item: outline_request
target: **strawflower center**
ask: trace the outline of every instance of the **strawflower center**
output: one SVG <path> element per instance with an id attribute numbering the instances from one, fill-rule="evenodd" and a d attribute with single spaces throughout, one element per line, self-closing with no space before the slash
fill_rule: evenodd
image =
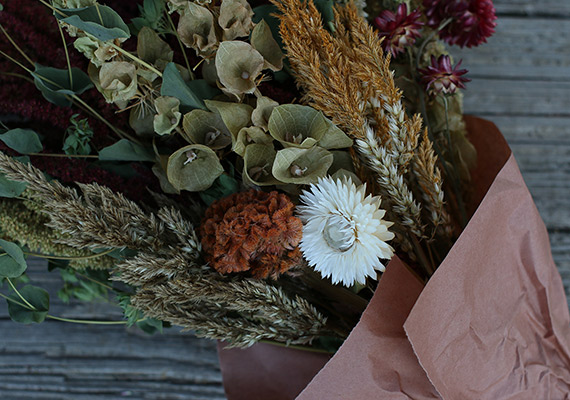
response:
<path id="1" fill-rule="evenodd" d="M 341 252 L 344 252 L 350 249 L 355 243 L 355 223 L 344 216 L 340 215 L 333 215 L 328 218 L 325 228 L 323 232 L 323 237 L 328 245 L 331 248 Z"/>

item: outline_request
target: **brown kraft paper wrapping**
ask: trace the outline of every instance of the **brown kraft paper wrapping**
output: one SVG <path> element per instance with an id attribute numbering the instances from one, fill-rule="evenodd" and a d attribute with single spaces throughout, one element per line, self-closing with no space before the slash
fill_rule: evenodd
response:
<path id="1" fill-rule="evenodd" d="M 476 210 L 464 231 L 424 289 L 396 256 L 388 266 L 370 303 L 359 322 L 343 345 L 298 397 L 302 400 L 339 399 L 537 399 L 570 399 L 570 318 L 561 280 L 551 256 L 547 232 L 505 141 L 492 123 L 472 117 L 466 117 L 470 138 L 478 150 L 478 168 L 473 172 L 474 202 L 471 211 Z M 275 397 L 261 390 L 244 397 L 230 395 L 228 387 L 247 374 L 255 378 L 241 384 L 256 386 L 256 381 L 281 381 L 293 387 L 298 379 L 288 367 L 278 368 L 279 372 L 269 379 L 252 366 L 245 371 L 235 367 L 222 369 L 229 400 L 252 399 L 293 399 L 294 395 Z M 276 353 L 264 355 L 258 353 L 257 357 L 275 359 Z M 300 353 L 299 363 L 305 355 Z"/>

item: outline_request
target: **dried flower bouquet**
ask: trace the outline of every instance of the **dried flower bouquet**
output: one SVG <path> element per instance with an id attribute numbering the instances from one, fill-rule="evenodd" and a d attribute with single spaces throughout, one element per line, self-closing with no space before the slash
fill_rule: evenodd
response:
<path id="1" fill-rule="evenodd" d="M 470 198 L 470 171 L 477 157 L 463 121 L 459 90 L 466 86 L 465 70 L 453 63 L 439 38 L 453 45 L 476 46 L 493 33 L 495 13 L 491 1 L 384 1 L 380 12 L 361 2 L 345 4 L 323 1 L 285 0 L 254 6 L 244 0 L 200 1 L 146 0 L 129 24 L 114 9 L 91 0 L 26 1 L 23 9 L 10 2 L 0 14 L 1 32 L 7 40 L 0 46 L 4 87 L 19 84 L 26 90 L 11 95 L 18 107 L 3 103 L 0 164 L 0 247 L 0 276 L 7 286 L 10 315 L 18 322 L 31 323 L 59 317 L 49 314 L 49 296 L 43 289 L 27 284 L 25 256 L 47 257 L 65 280 L 61 298 L 114 298 L 125 311 L 126 322 L 153 331 L 174 323 L 200 335 L 244 348 L 262 340 L 335 350 L 349 334 L 371 298 L 387 262 L 396 252 L 420 283 L 425 283 L 438 267 L 467 223 L 466 199 Z M 30 12 L 42 13 L 52 33 L 42 48 L 18 34 L 16 28 Z M 136 11 L 118 1 L 116 7 L 132 18 Z M 29 112 L 38 103 L 49 112 Z"/>

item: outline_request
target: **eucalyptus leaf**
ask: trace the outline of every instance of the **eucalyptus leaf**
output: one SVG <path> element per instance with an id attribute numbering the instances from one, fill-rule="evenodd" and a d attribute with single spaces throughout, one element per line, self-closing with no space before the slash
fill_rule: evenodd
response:
<path id="1" fill-rule="evenodd" d="M 150 136 L 154 134 L 154 117 L 156 114 L 155 110 L 150 111 L 142 108 L 145 107 L 141 105 L 137 105 L 132 107 L 129 113 L 129 124 L 131 128 L 135 131 L 137 135 L 142 136 Z"/>
<path id="2" fill-rule="evenodd" d="M 48 292 L 41 288 L 29 285 L 21 288 L 19 292 L 34 309 L 19 304 L 25 304 L 21 298 L 16 294 L 9 295 L 8 306 L 8 311 L 10 316 L 13 321 L 26 324 L 35 323 L 40 323 L 44 321 L 47 315 L 49 308 L 49 296 Z"/>
<path id="3" fill-rule="evenodd" d="M 12 149 L 22 154 L 38 153 L 43 150 L 43 146 L 37 133 L 32 130 L 17 128 L 8 131 L 0 135 L 0 140 Z"/>
<path id="4" fill-rule="evenodd" d="M 2 174 L 0 177 L 0 197 L 9 198 L 17 197 L 26 190 L 27 184 L 22 182 L 13 181 L 9 180 Z"/>
<path id="5" fill-rule="evenodd" d="M 0 257 L 0 277 L 15 278 L 23 274 L 27 268 L 27 266 L 22 249 L 17 244 L 4 240 L 0 240 L 0 246 L 2 250 Z"/>
<path id="6" fill-rule="evenodd" d="M 232 150 L 240 156 L 244 157 L 246 147 L 251 144 L 255 143 L 257 144 L 272 145 L 273 138 L 260 128 L 255 126 L 253 127 L 247 127 L 243 128 L 239 131 L 238 136 L 232 146 Z"/>
<path id="7" fill-rule="evenodd" d="M 163 73 L 161 91 L 161 96 L 169 96 L 178 98 L 182 107 L 180 108 L 183 112 L 198 108 L 206 110 L 203 100 L 199 93 L 195 93 L 195 89 L 206 89 L 203 87 L 199 87 L 196 83 L 192 89 L 183 79 L 180 73 L 174 63 L 169 63 L 166 67 Z"/>
<path id="8" fill-rule="evenodd" d="M 251 144 L 246 147 L 244 155 L 244 161 L 243 178 L 244 182 L 248 182 L 258 186 L 273 185 L 280 183 L 272 174 L 272 167 L 276 156 L 276 152 L 272 145 L 255 144 Z"/>
<path id="9" fill-rule="evenodd" d="M 273 71 L 280 71 L 283 67 L 284 54 L 273 36 L 269 25 L 262 19 L 253 30 L 250 41 L 253 47 L 262 55 L 265 60 L 265 68 L 269 68 Z"/>
<path id="10" fill-rule="evenodd" d="M 107 102 L 112 103 L 112 102 L 116 103 L 121 102 L 125 103 L 136 95 L 137 89 L 137 71 L 135 65 L 124 61 L 111 61 L 113 62 L 104 63 L 99 72 L 99 83 L 101 91 Z"/>
<path id="11" fill-rule="evenodd" d="M 221 83 L 228 93 L 239 97 L 244 94 L 254 92 L 257 86 L 256 81 L 264 66 L 264 57 L 248 43 L 241 41 L 225 41 L 220 44 L 216 55 L 215 62 L 217 73 Z"/>
<path id="12" fill-rule="evenodd" d="M 154 131 L 160 135 L 169 135 L 178 125 L 181 118 L 181 114 L 179 110 L 180 101 L 176 98 L 167 96 L 162 96 L 155 99 L 154 102 L 157 113 L 154 117 L 153 122 Z"/>
<path id="13" fill-rule="evenodd" d="M 271 31 L 273 36 L 283 52 L 284 48 L 279 28 L 280 20 L 275 16 L 280 14 L 279 10 L 275 5 L 271 4 L 266 4 L 253 8 L 254 14 L 253 21 L 258 24 L 261 20 L 265 20 L 269 27 Z"/>
<path id="14" fill-rule="evenodd" d="M 294 147 L 309 148 L 315 145 L 324 135 L 328 131 L 329 127 L 325 118 L 321 113 L 311 107 L 295 104 L 285 104 L 274 108 L 269 119 L 268 125 L 269 133 L 286 147 Z"/>
<path id="15" fill-rule="evenodd" d="M 164 69 L 169 62 L 172 62 L 174 53 L 168 44 L 163 40 L 160 37 L 155 31 L 147 27 L 143 27 L 140 31 L 137 37 L 137 55 L 144 61 L 156 65 L 160 70 Z"/>
<path id="16" fill-rule="evenodd" d="M 327 172 L 333 161 L 333 155 L 325 149 L 318 147 L 313 147 L 308 149 L 291 147 L 281 150 L 277 153 L 273 167 L 272 172 L 276 179 L 285 183 L 303 184 L 316 183 L 320 177 L 326 176 Z"/>
<path id="17" fill-rule="evenodd" d="M 218 23 L 223 31 L 223 41 L 233 40 L 239 37 L 243 37 L 248 36 L 254 25 L 252 19 L 254 13 L 246 0 L 222 0 L 219 13 Z"/>
<path id="18" fill-rule="evenodd" d="M 144 318 L 136 323 L 137 327 L 147 334 L 152 335 L 156 333 L 162 333 L 163 331 L 163 322 L 159 320 L 152 318 Z"/>
<path id="19" fill-rule="evenodd" d="M 72 82 L 70 82 L 69 69 L 58 69 L 50 67 L 46 67 L 36 64 L 34 70 L 31 74 L 34 79 L 35 86 L 39 89 L 46 100 L 59 106 L 67 107 L 71 105 L 71 101 L 65 96 L 78 95 L 93 87 L 93 85 L 88 75 L 78 68 L 71 68 L 71 74 Z"/>
<path id="20" fill-rule="evenodd" d="M 184 116 L 183 123 L 184 130 L 182 136 L 189 142 L 195 144 L 202 144 L 214 149 L 220 149 L 225 147 L 232 143 L 232 137 L 230 132 L 224 123 L 220 115 L 212 112 L 201 110 L 193 110 Z"/>
<path id="21" fill-rule="evenodd" d="M 351 147 L 353 143 L 352 139 L 345 134 L 342 130 L 335 125 L 329 120 L 325 118 L 326 123 L 328 127 L 323 136 L 319 141 L 318 145 L 326 149 L 338 149 Z"/>
<path id="22" fill-rule="evenodd" d="M 206 146 L 199 144 L 194 144 L 182 148 L 178 150 L 169 157 L 167 168 L 167 176 L 170 183 L 178 190 L 201 191 L 209 188 L 218 176 L 222 174 L 224 170 L 215 152 Z"/>
<path id="23" fill-rule="evenodd" d="M 149 149 L 125 139 L 122 139 L 112 145 L 101 149 L 99 153 L 99 160 L 104 161 L 155 161 L 155 154 Z"/>
<path id="24" fill-rule="evenodd" d="M 96 4 L 93 6 L 75 9 L 59 9 L 53 13 L 57 19 L 75 27 L 89 34 L 102 41 L 107 41 L 115 39 L 130 37 L 130 32 L 128 27 L 119 15 L 109 7 Z M 62 14 L 67 15 L 64 18 Z"/>
<path id="25" fill-rule="evenodd" d="M 247 104 L 207 100 L 206 105 L 210 110 L 219 114 L 225 125 L 231 133 L 235 141 L 239 131 L 244 127 L 251 125 L 251 117 L 253 110 L 253 108 Z"/>
<path id="26" fill-rule="evenodd" d="M 213 54 L 218 41 L 216 37 L 214 17 L 210 10 L 195 3 L 186 1 L 178 23 L 177 32 L 182 42 L 187 46 L 194 49 L 201 56 L 205 58 Z"/>
<path id="27" fill-rule="evenodd" d="M 168 156 L 161 155 L 158 162 L 153 165 L 152 170 L 153 174 L 158 178 L 161 189 L 164 193 L 175 194 L 180 194 L 180 190 L 176 189 L 168 180 L 166 173 L 166 169 L 168 161 Z"/>
<path id="28" fill-rule="evenodd" d="M 27 183 L 20 182 L 7 179 L 4 174 L 0 173 L 0 197 L 13 198 L 18 196 L 23 193 L 27 186 Z M 29 163 L 30 160 L 28 156 L 13 157 L 17 160 L 22 163 Z"/>
<path id="29" fill-rule="evenodd" d="M 268 129 L 268 125 L 269 119 L 274 108 L 278 106 L 279 103 L 266 96 L 261 96 L 257 98 L 256 107 L 252 113 L 251 118 L 252 121 L 255 126 L 261 127 L 266 130 Z"/>

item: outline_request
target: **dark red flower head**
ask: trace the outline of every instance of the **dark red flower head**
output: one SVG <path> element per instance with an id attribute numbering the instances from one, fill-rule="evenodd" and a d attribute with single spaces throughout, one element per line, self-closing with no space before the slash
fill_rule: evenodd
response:
<path id="1" fill-rule="evenodd" d="M 428 26 L 437 29 L 446 20 L 451 19 L 451 22 L 441 29 L 439 33 L 440 38 L 451 45 L 458 45 L 461 47 L 468 47 L 477 46 L 483 43 L 495 32 L 496 20 L 495 10 L 492 0 L 423 0 L 423 3 L 428 21 Z"/>
<path id="2" fill-rule="evenodd" d="M 384 50 L 395 56 L 404 51 L 404 47 L 410 45 L 414 44 L 415 40 L 420 36 L 419 31 L 423 23 L 419 21 L 421 14 L 418 9 L 408 14 L 406 4 L 400 4 L 395 14 L 391 11 L 385 10 L 373 21 L 379 30 L 379 36 L 385 39 L 382 44 Z"/>
<path id="3" fill-rule="evenodd" d="M 468 72 L 466 69 L 458 69 L 461 63 L 461 61 L 454 67 L 452 67 L 450 57 L 447 55 L 442 55 L 438 58 L 431 56 L 431 65 L 424 69 L 420 69 L 419 72 L 423 75 L 422 80 L 426 85 L 427 92 L 434 94 L 452 94 L 456 92 L 457 88 L 465 88 L 464 82 L 470 81 L 470 79 L 462 77 Z"/>

